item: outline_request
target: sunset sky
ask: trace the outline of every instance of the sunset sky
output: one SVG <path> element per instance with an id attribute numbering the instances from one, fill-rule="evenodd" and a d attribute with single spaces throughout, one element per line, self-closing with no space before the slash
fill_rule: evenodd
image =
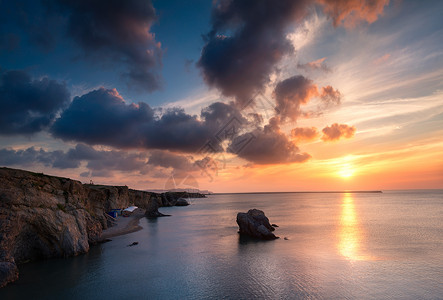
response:
<path id="1" fill-rule="evenodd" d="M 125 185 L 139 189 L 199 188 L 219 192 L 413 189 L 443 187 L 443 1 L 331 0 L 157 1 L 123 1 L 49 0 L 45 1 L 0 1 L 0 166 L 18 168 L 102 184 Z"/>

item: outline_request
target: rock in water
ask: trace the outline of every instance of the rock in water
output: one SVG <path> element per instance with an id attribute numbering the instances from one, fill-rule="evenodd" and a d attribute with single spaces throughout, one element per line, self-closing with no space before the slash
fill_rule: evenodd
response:
<path id="1" fill-rule="evenodd" d="M 156 197 L 151 197 L 148 202 L 147 208 L 146 209 L 145 216 L 148 218 L 154 218 L 166 216 L 170 216 L 171 215 L 166 215 L 159 212 L 158 209 L 160 205 L 161 207 L 162 200 Z"/>
<path id="2" fill-rule="evenodd" d="M 266 240 L 271 240 L 279 238 L 271 232 L 275 230 L 275 228 L 271 226 L 269 220 L 265 215 L 263 211 L 256 209 L 252 209 L 245 213 L 241 213 L 241 212 L 237 214 L 237 223 L 239 226 L 239 233 L 253 237 Z"/>

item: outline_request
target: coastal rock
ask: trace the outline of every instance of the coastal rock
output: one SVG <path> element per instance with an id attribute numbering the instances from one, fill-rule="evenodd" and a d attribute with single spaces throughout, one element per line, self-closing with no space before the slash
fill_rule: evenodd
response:
<path id="1" fill-rule="evenodd" d="M 175 206 L 186 206 L 190 205 L 188 201 L 187 200 L 183 198 L 179 198 L 175 204 Z"/>
<path id="2" fill-rule="evenodd" d="M 160 213 L 158 210 L 162 203 L 162 199 L 158 197 L 151 197 L 149 200 L 146 210 L 145 215 L 148 218 L 154 218 L 166 216 L 170 216 Z"/>
<path id="3" fill-rule="evenodd" d="M 189 204 L 187 204 L 182 200 L 179 199 L 199 198 L 205 198 L 206 196 L 202 194 L 196 193 L 192 193 L 185 191 L 181 191 L 179 192 L 166 192 L 162 194 L 161 195 L 161 204 L 166 207 L 169 206 L 183 206 L 190 205 L 188 201 L 185 202 Z"/>
<path id="4" fill-rule="evenodd" d="M 18 269 L 15 263 L 13 262 L 3 261 L 5 262 L 0 262 L 0 288 L 3 287 L 9 283 L 14 281 L 18 279 Z"/>
<path id="5" fill-rule="evenodd" d="M 113 209 L 121 209 L 133 205 L 143 208 L 147 208 L 147 217 L 154 217 L 165 216 L 158 211 L 158 207 L 164 206 L 161 200 L 162 195 L 150 192 L 132 190 L 125 186 L 110 186 L 87 184 L 74 180 L 16 169 L 0 168 L 0 287 L 18 278 L 17 264 L 45 258 L 75 256 L 89 251 L 90 246 L 103 241 L 102 231 L 114 224 L 106 213 Z M 175 195 L 170 199 L 179 199 Z"/>
<path id="6" fill-rule="evenodd" d="M 239 227 L 239 233 L 245 235 L 260 239 L 269 240 L 277 239 L 277 237 L 272 233 L 275 229 L 270 223 L 268 218 L 265 215 L 263 211 L 256 209 L 252 209 L 245 213 L 238 213 L 236 221 Z"/>

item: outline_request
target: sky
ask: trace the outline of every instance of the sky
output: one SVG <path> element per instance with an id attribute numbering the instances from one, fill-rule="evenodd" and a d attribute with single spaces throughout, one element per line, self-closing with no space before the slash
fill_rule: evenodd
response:
<path id="1" fill-rule="evenodd" d="M 123 185 L 142 190 L 182 188 L 195 188 L 217 192 L 373 190 L 443 188 L 443 12 L 443 1 L 371 0 L 280 0 L 162 1 L 156 0 L 100 1 L 72 0 L 10 1 L 0 0 L 0 165 L 71 178 L 87 183 Z"/>

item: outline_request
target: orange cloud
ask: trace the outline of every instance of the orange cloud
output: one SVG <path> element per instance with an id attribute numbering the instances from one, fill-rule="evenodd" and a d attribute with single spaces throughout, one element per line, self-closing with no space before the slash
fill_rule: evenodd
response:
<path id="1" fill-rule="evenodd" d="M 350 138 L 354 136 L 356 129 L 354 126 L 350 126 L 345 124 L 341 124 L 335 123 L 330 126 L 325 127 L 322 131 L 323 135 L 321 139 L 324 141 L 333 141 L 338 140 L 343 137 L 346 138 Z"/>
<path id="2" fill-rule="evenodd" d="M 384 55 L 383 56 L 378 58 L 373 61 L 373 62 L 375 65 L 379 65 L 385 63 L 388 59 L 389 61 L 389 59 L 391 55 L 388 53 Z"/>
<path id="3" fill-rule="evenodd" d="M 297 67 L 306 71 L 313 70 L 322 70 L 326 72 L 330 72 L 331 70 L 324 62 L 326 58 L 327 57 L 324 57 L 317 60 L 303 64 L 298 64 Z"/>
<path id="4" fill-rule="evenodd" d="M 389 4 L 389 0 L 317 0 L 317 2 L 323 5 L 325 14 L 329 15 L 333 20 L 333 25 L 336 26 L 342 25 L 348 28 L 352 28 L 353 27 L 362 21 L 366 21 L 368 23 L 374 23 L 383 12 L 385 6 Z"/>
<path id="5" fill-rule="evenodd" d="M 291 137 L 297 141 L 310 141 L 316 139 L 319 135 L 317 128 L 313 127 L 297 127 L 291 130 Z"/>
<path id="6" fill-rule="evenodd" d="M 300 75 L 296 75 L 279 82 L 276 86 L 274 92 L 274 96 L 277 104 L 276 108 L 280 115 L 283 122 L 287 119 L 295 122 L 301 113 L 300 106 L 309 102 L 314 97 L 318 96 L 319 92 L 317 87 L 312 80 Z"/>
<path id="7" fill-rule="evenodd" d="M 320 97 L 324 103 L 328 106 L 331 104 L 339 105 L 341 101 L 341 92 L 340 94 L 339 90 L 335 89 L 331 86 L 328 85 L 328 86 L 322 88 L 321 92 Z"/>

